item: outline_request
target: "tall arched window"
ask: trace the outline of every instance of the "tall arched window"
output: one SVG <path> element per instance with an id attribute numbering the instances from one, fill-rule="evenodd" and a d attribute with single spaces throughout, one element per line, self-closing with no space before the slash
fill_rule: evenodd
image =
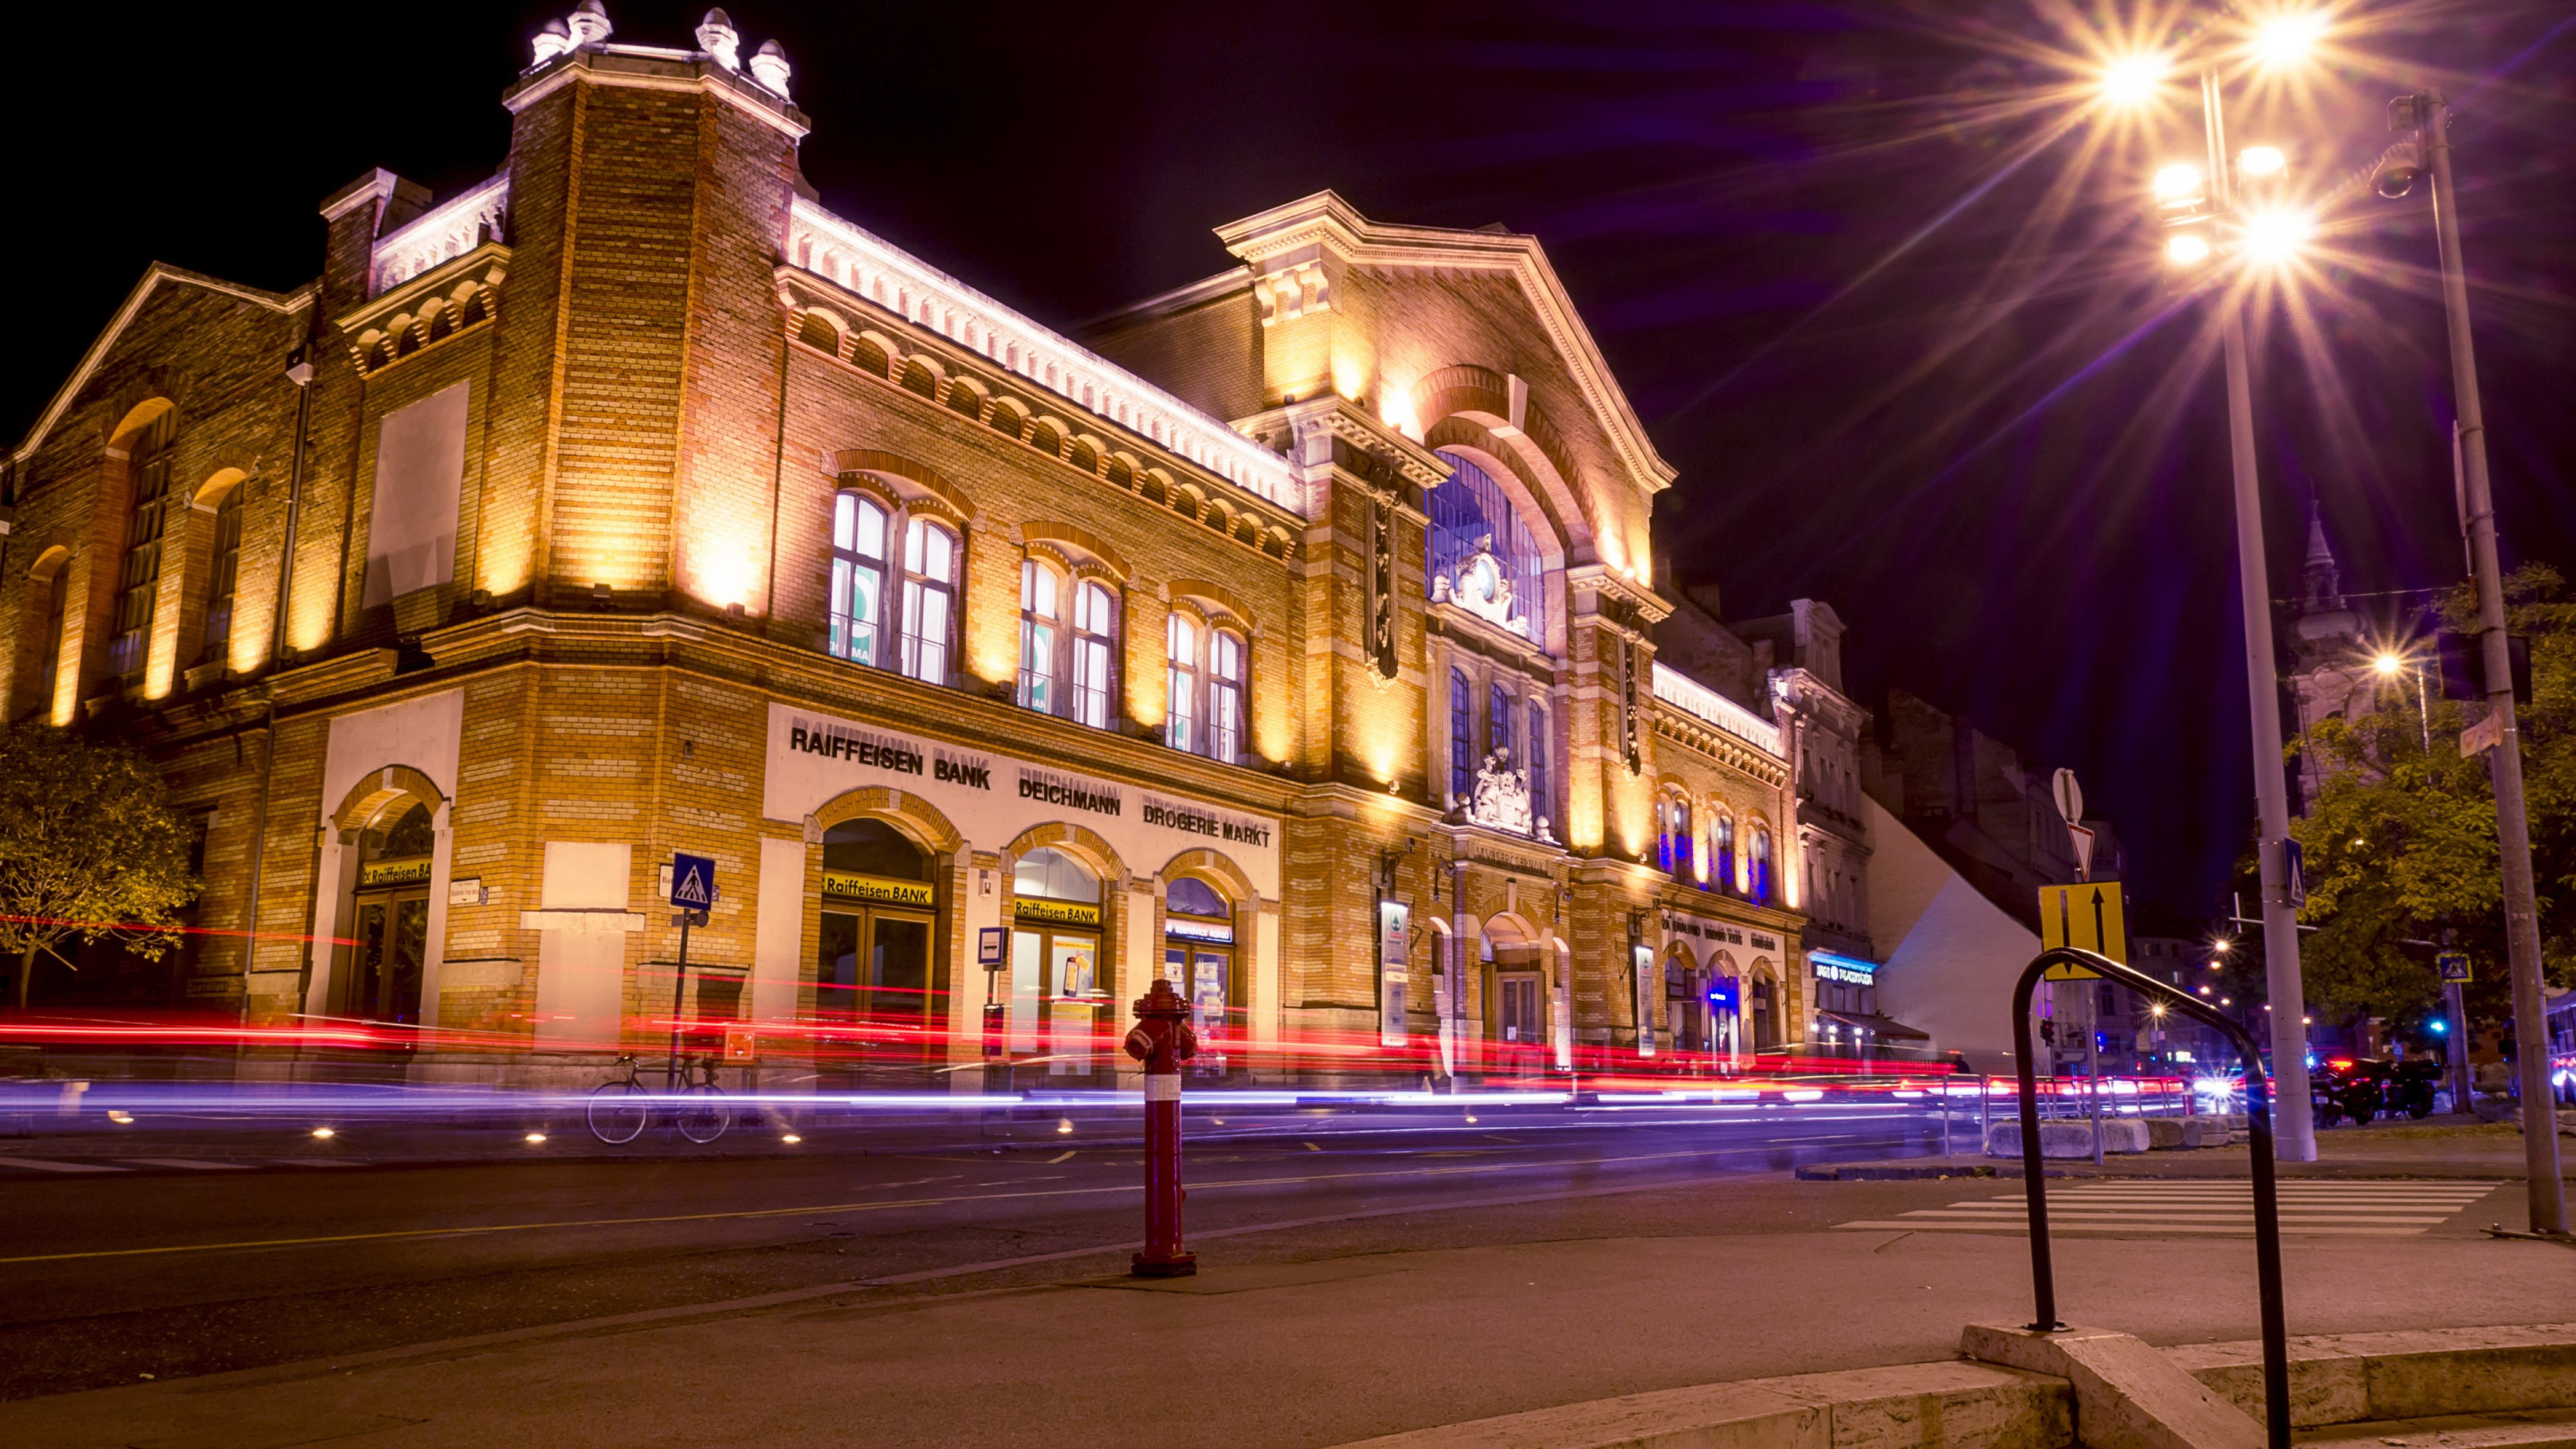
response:
<path id="1" fill-rule="evenodd" d="M 1675 862 L 1672 869 L 1677 880 L 1689 880 L 1696 875 L 1696 846 L 1692 808 L 1687 797 L 1675 796 L 1670 803 L 1672 817 L 1671 830 L 1675 845 Z"/>
<path id="2" fill-rule="evenodd" d="M 1446 450 L 1439 455 L 1454 466 L 1454 474 L 1429 492 L 1426 585 L 1433 602 L 1451 602 L 1520 636 L 1544 644 L 1546 640 L 1547 573 L 1542 548 L 1500 485 L 1473 461 Z"/>
<path id="3" fill-rule="evenodd" d="M 1195 753 L 1200 741 L 1197 713 L 1201 687 L 1201 632 L 1195 619 L 1177 610 L 1169 616 L 1167 624 L 1167 682 L 1166 741 L 1171 748 Z"/>
<path id="4" fill-rule="evenodd" d="M 954 605 L 958 571 L 958 540 L 947 528 L 922 516 L 908 519 L 905 540 L 902 591 L 901 673 L 932 684 L 947 685 L 955 619 Z"/>
<path id="5" fill-rule="evenodd" d="M 1463 671 L 1453 668 L 1450 681 L 1450 795 L 1462 806 L 1472 798 L 1474 789 L 1473 697 L 1467 676 Z"/>
<path id="6" fill-rule="evenodd" d="M 1021 660 L 1018 679 L 1018 701 L 1023 707 L 1050 714 L 1057 713 L 1059 702 L 1056 688 L 1060 631 L 1060 580 L 1056 569 L 1033 558 L 1023 560 L 1021 587 Z"/>
<path id="7" fill-rule="evenodd" d="M 1527 734 L 1524 750 L 1528 772 L 1528 783 L 1534 820 L 1542 826 L 1557 816 L 1552 806 L 1551 783 L 1548 772 L 1548 730 L 1545 709 L 1533 700 L 1527 707 Z"/>
<path id="8" fill-rule="evenodd" d="M 1488 750 L 1502 753 L 1506 769 L 1513 758 L 1513 701 L 1500 681 L 1488 685 Z"/>
<path id="9" fill-rule="evenodd" d="M 1756 823 L 1751 830 L 1750 864 L 1751 872 L 1750 895 L 1755 902 L 1768 904 L 1772 898 L 1772 846 L 1770 833 L 1766 826 Z"/>
<path id="10" fill-rule="evenodd" d="M 1736 887 L 1736 856 L 1735 823 L 1731 816 L 1721 811 L 1713 811 L 1712 836 L 1714 861 L 1713 882 L 1720 890 L 1733 891 Z"/>
<path id="11" fill-rule="evenodd" d="M 1208 725 L 1208 756 L 1232 763 L 1240 758 L 1245 655 L 1244 639 L 1239 635 L 1222 628 L 1210 632 L 1207 717 Z"/>
<path id="12" fill-rule="evenodd" d="M 1109 729 L 1113 718 L 1115 642 L 1117 622 L 1116 597 L 1107 586 L 1093 580 L 1083 580 L 1076 589 L 1072 665 L 1071 715 L 1076 721 L 1094 728 Z"/>
<path id="13" fill-rule="evenodd" d="M 237 589 L 241 543 L 243 486 L 234 484 L 218 505 L 213 519 L 213 535 L 209 558 L 201 662 L 213 662 L 228 655 Z"/>
<path id="14" fill-rule="evenodd" d="M 43 623 L 30 679 L 32 692 L 24 703 L 41 718 L 50 718 L 56 697 L 69 592 L 68 562 L 58 557 L 52 570 L 32 586 L 43 591 Z"/>
<path id="15" fill-rule="evenodd" d="M 834 656 L 873 666 L 884 662 L 879 654 L 889 515 L 873 498 L 845 490 L 836 496 L 834 523 L 828 649 Z"/>
<path id="16" fill-rule="evenodd" d="M 176 421 L 175 409 L 165 407 L 132 441 L 127 463 L 131 492 L 131 510 L 118 583 L 108 657 L 108 672 L 127 682 L 139 682 L 146 660 L 158 588 L 165 513 Z"/>

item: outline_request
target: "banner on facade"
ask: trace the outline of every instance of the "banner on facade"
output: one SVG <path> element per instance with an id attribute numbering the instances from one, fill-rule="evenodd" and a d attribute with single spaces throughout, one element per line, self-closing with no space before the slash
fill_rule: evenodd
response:
<path id="1" fill-rule="evenodd" d="M 432 860 L 428 856 L 374 861 L 361 865 L 357 888 L 363 889 L 427 883 L 432 877 Z"/>
<path id="2" fill-rule="evenodd" d="M 1379 903 L 1379 940 L 1378 959 L 1381 990 L 1381 1045 L 1402 1046 L 1406 1042 L 1409 953 L 1409 900 L 1384 900 Z"/>
<path id="3" fill-rule="evenodd" d="M 1656 1035 L 1655 1016 L 1661 1010 L 1662 998 L 1650 948 L 1640 945 L 1632 948 L 1637 1049 L 1642 1058 L 1656 1055 Z"/>

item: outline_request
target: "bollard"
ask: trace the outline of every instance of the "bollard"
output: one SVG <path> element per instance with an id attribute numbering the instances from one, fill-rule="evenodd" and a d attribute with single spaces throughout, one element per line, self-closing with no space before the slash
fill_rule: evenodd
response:
<path id="1" fill-rule="evenodd" d="M 1195 1274 L 1195 1256 L 1182 1248 L 1182 1208 L 1185 1195 L 1181 1178 L 1181 1065 L 1196 1054 L 1196 1038 L 1187 1021 L 1188 1006 L 1167 980 L 1158 977 L 1133 1007 L 1139 1022 L 1124 1039 L 1124 1050 L 1144 1065 L 1146 1200 L 1146 1249 L 1132 1256 L 1131 1274 L 1140 1277 L 1175 1277 Z"/>

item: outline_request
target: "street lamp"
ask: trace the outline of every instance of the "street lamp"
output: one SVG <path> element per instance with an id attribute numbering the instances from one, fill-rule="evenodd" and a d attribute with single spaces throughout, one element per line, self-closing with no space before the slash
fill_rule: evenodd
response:
<path id="1" fill-rule="evenodd" d="M 2259 819 L 2258 857 L 2268 993 L 2274 1001 L 2305 1003 L 2291 873 L 2294 847 L 2290 837 L 2268 575 L 2261 520 L 2258 459 L 2252 416 L 2243 299 L 2223 288 L 2213 298 L 2220 315 L 2227 395 L 2252 750 Z M 2271 196 L 2287 171 L 2287 156 L 2276 146 L 2255 146 L 2230 156 L 2215 56 L 2200 67 L 2199 86 L 2204 129 L 2205 174 L 2181 162 L 2162 167 L 2154 178 L 2158 210 L 2169 231 L 2164 255 L 2186 280 L 2218 256 L 2218 223 L 2235 223 L 2236 256 L 2246 265 L 2277 269 L 2294 258 L 2313 231 L 2313 220 Z M 2321 16 L 2284 13 L 2261 24 L 2252 35 L 2251 52 L 2265 66 L 2287 65 L 2304 56 L 2325 33 Z M 2275 1154 L 2287 1160 L 2314 1161 L 2317 1154 L 2310 1101 L 2303 1091 L 2283 1091 L 2274 1098 Z M 2116 102 L 2142 102 L 2176 66 L 2172 57 L 2159 53 L 2115 60 L 2101 77 L 2104 96 Z M 2285 1074 L 2307 1058 L 2305 1034 L 2294 1011 L 2271 1013 L 2270 1035 L 2275 1072 Z M 2251 190 L 2264 205 L 2240 212 L 2240 199 Z"/>
<path id="2" fill-rule="evenodd" d="M 2493 503 L 2461 245 L 2449 133 L 2450 107 L 2440 91 L 2395 98 L 2389 108 L 2389 129 L 2415 131 L 2417 146 L 2396 148 L 2381 166 L 2375 187 L 2384 198 L 2403 197 L 2428 166 L 2431 173 L 2437 240 L 2453 375 L 2462 514 L 2478 601 L 2480 645 L 2498 743 L 2490 754 L 2524 1123 L 2530 1222 L 2533 1231 L 2564 1235 L 2568 1230 L 2555 1123 L 2534 877 Z"/>

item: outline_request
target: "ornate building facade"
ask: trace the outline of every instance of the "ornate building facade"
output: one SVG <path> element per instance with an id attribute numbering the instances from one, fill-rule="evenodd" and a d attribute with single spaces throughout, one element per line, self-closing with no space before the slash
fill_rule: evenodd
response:
<path id="1" fill-rule="evenodd" d="M 9 460 L 0 680 L 9 715 L 115 735 L 149 750 L 203 830 L 205 891 L 166 998 L 266 1028 L 330 1019 L 414 1052 L 415 1071 L 580 1067 L 689 1023 L 746 1025 L 765 1060 L 933 1069 L 1002 1055 L 1066 1082 L 1106 1079 L 1127 1001 L 1167 974 L 1199 1010 L 1213 1069 L 1270 1077 L 1374 1069 L 1484 1076 L 1650 1059 L 1702 1069 L 1810 1040 L 1801 783 L 1781 725 L 1657 662 L 1649 502 L 1671 479 L 1533 237 L 1378 224 L 1325 192 L 1218 229 L 1225 269 L 1070 335 L 1021 315 L 827 209 L 803 176 L 788 60 L 711 12 L 690 49 L 622 44 L 587 0 L 504 91 L 513 141 L 492 179 L 444 200 L 379 170 L 327 199 L 321 275 L 286 294 L 153 266 Z M 677 851 L 713 859 L 719 893 L 680 973 L 666 867 Z"/>

